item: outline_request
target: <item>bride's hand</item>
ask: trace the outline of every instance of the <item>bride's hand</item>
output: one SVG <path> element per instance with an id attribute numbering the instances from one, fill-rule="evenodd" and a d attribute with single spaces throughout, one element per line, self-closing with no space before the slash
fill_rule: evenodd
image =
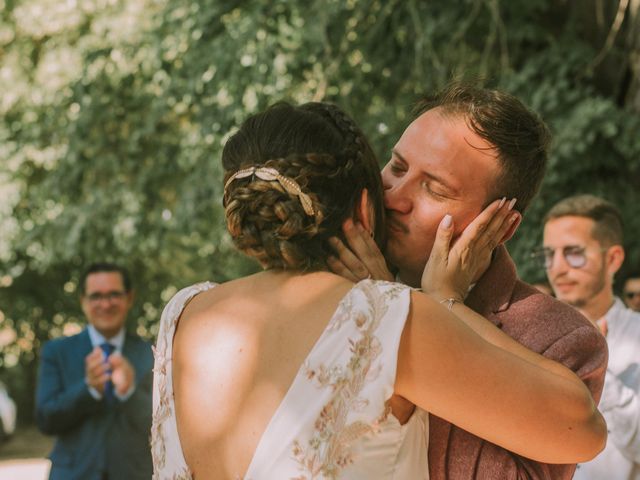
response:
<path id="1" fill-rule="evenodd" d="M 332 256 L 327 259 L 327 264 L 332 272 L 356 283 L 362 279 L 371 278 L 378 280 L 394 281 L 394 275 L 390 272 L 385 259 L 374 239 L 363 227 L 360 223 L 354 224 L 353 220 L 349 219 L 343 223 L 343 231 L 348 247 L 337 237 L 330 238 L 330 244 L 337 256 Z"/>
<path id="2" fill-rule="evenodd" d="M 503 199 L 492 203 L 475 218 L 465 229 L 457 240 L 451 245 L 452 235 L 454 231 L 452 217 L 448 215 L 444 217 L 439 226 L 431 253 L 422 276 L 421 285 L 424 292 L 439 300 L 453 298 L 462 302 L 472 282 L 476 281 L 485 271 L 490 264 L 492 252 L 503 240 L 521 214 L 511 211 L 515 203 L 515 199 L 509 202 Z"/>

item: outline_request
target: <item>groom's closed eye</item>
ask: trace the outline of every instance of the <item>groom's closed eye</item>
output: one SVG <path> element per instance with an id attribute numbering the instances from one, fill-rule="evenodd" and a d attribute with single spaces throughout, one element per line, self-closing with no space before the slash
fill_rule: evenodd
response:
<path id="1" fill-rule="evenodd" d="M 400 173 L 407 170 L 408 166 L 407 162 L 403 156 L 398 152 L 394 148 L 391 152 L 391 157 L 387 165 L 391 169 L 392 173 Z"/>
<path id="2" fill-rule="evenodd" d="M 437 200 L 445 200 L 450 198 L 450 196 L 443 185 L 433 179 L 429 178 L 421 182 L 421 186 L 429 195 L 433 197 Z"/>
<path id="3" fill-rule="evenodd" d="M 397 176 L 403 173 L 407 170 L 404 166 L 398 164 L 393 161 L 389 163 L 389 168 L 392 174 Z"/>

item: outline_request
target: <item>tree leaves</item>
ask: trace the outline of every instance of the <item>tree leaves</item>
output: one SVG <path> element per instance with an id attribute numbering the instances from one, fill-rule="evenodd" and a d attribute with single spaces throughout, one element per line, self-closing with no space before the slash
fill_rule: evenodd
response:
<path id="1" fill-rule="evenodd" d="M 325 2 L 205 0 L 187 2 L 160 0 L 84 0 L 76 3 L 36 0 L 21 4 L 0 1 L 0 115 L 0 338 L 10 338 L 0 354 L 0 368 L 25 402 L 30 402 L 38 350 L 42 341 L 82 325 L 76 290 L 81 269 L 94 260 L 113 260 L 132 269 L 138 300 L 131 316 L 131 328 L 152 337 L 159 314 L 171 291 L 204 279 L 224 281 L 257 269 L 257 264 L 237 254 L 226 234 L 219 158 L 225 139 L 245 117 L 280 99 L 334 101 L 351 113 L 369 136 L 382 162 L 410 119 L 410 109 L 420 94 L 431 92 L 452 78 L 473 78 L 516 94 L 545 118 L 556 135 L 549 173 L 519 232 L 510 244 L 522 274 L 531 281 L 542 274 L 529 260 L 528 252 L 539 240 L 542 214 L 558 199 L 576 192 L 600 193 L 622 206 L 627 222 L 629 259 L 640 262 L 638 201 L 640 178 L 640 121 L 632 106 L 621 105 L 619 98 L 636 98 L 632 93 L 610 97 L 626 87 L 603 88 L 598 71 L 587 70 L 599 49 L 580 28 L 580 19 L 592 14 L 589 1 L 579 8 L 548 0 L 500 2 L 496 0 L 430 1 L 329 0 Z M 609 52 L 617 59 L 630 57 L 620 37 Z"/>

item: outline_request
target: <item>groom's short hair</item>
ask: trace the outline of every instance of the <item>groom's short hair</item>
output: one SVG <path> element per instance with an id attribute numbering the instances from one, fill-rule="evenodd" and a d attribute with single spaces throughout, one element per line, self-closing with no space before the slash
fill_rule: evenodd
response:
<path id="1" fill-rule="evenodd" d="M 541 118 L 513 95 L 497 90 L 479 87 L 466 83 L 454 82 L 433 96 L 426 97 L 419 101 L 415 109 L 416 118 L 428 110 L 439 108 L 445 115 L 460 116 L 464 118 L 469 128 L 492 145 L 495 149 L 501 172 L 490 191 L 487 203 L 499 198 L 517 198 L 516 209 L 522 212 L 526 209 L 539 190 L 545 173 L 551 136 L 548 128 Z"/>

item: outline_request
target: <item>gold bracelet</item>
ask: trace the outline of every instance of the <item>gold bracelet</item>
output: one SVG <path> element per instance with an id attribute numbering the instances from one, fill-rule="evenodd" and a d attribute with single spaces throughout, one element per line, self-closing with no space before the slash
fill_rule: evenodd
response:
<path id="1" fill-rule="evenodd" d="M 455 298 L 451 297 L 450 298 L 444 299 L 439 302 L 441 304 L 446 304 L 446 306 L 447 310 L 451 311 L 455 303 L 461 303 L 460 301 Z"/>

